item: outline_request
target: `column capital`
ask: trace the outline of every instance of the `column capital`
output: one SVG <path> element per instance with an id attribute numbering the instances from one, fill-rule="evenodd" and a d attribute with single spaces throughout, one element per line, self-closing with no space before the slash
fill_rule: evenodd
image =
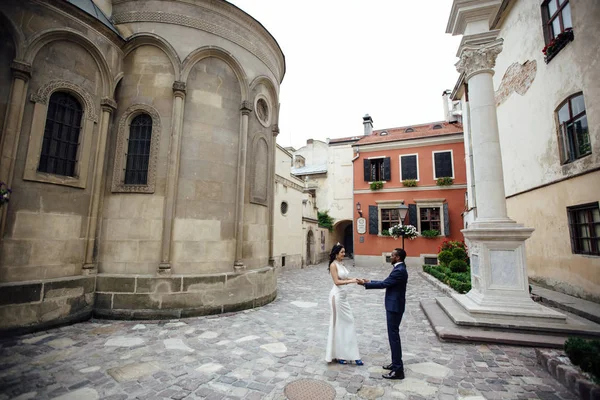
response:
<path id="1" fill-rule="evenodd" d="M 242 101 L 241 105 L 240 110 L 242 113 L 242 115 L 248 115 L 252 112 L 253 108 L 252 107 L 252 103 L 249 101 Z"/>
<path id="2" fill-rule="evenodd" d="M 273 137 L 277 137 L 280 132 L 278 124 L 274 124 L 272 128 L 272 131 Z"/>
<path id="3" fill-rule="evenodd" d="M 31 76 L 32 68 L 30 64 L 20 61 L 15 60 L 11 62 L 10 67 L 12 71 L 14 77 L 19 78 L 27 82 Z"/>
<path id="4" fill-rule="evenodd" d="M 186 83 L 181 81 L 174 81 L 173 86 L 172 88 L 175 96 L 178 97 L 185 97 L 186 91 Z"/>
<path id="5" fill-rule="evenodd" d="M 461 49 L 460 56 L 460 60 L 455 65 L 458 72 L 465 75 L 465 81 L 468 81 L 471 76 L 483 72 L 489 72 L 493 74 L 496 59 L 502 50 L 503 39 L 498 39 L 489 43 L 477 46 L 465 46 Z"/>
<path id="6" fill-rule="evenodd" d="M 115 100 L 107 97 L 101 99 L 101 107 L 103 111 L 107 111 L 111 113 L 117 108 L 117 104 Z"/>

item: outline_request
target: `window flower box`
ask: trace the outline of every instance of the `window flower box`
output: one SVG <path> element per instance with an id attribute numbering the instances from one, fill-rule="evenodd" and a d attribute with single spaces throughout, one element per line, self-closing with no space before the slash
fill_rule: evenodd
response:
<path id="1" fill-rule="evenodd" d="M 568 28 L 563 32 L 558 35 L 547 44 L 542 50 L 546 64 L 548 64 L 552 58 L 554 58 L 556 54 L 566 46 L 570 41 L 574 40 L 574 34 L 572 29 Z"/>

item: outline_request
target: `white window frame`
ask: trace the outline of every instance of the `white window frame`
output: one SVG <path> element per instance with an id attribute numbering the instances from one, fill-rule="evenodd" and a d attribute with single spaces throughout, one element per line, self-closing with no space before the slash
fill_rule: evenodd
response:
<path id="1" fill-rule="evenodd" d="M 441 153 L 450 152 L 451 154 L 451 160 L 452 174 L 451 178 L 455 180 L 455 173 L 454 162 L 453 149 L 448 149 L 450 150 L 446 150 L 432 151 L 432 156 L 433 176 L 434 180 L 439 178 L 436 175 L 435 154 L 437 153 Z"/>
<path id="2" fill-rule="evenodd" d="M 421 227 L 420 208 L 440 208 L 440 234 L 437 236 L 445 236 L 446 232 L 444 231 L 445 227 L 445 222 L 443 209 L 444 205 L 445 199 L 429 199 L 425 200 L 415 200 L 417 208 L 417 230 L 420 234 L 422 231 Z"/>
<path id="3" fill-rule="evenodd" d="M 417 176 L 416 181 L 419 182 L 420 173 L 419 168 L 419 154 L 417 153 L 414 153 L 410 154 L 405 154 L 399 155 L 399 178 L 401 183 L 403 181 L 402 176 L 402 157 L 409 156 L 416 156 Z"/>
<path id="4" fill-rule="evenodd" d="M 367 157 L 367 160 L 384 159 L 388 157 L 389 156 L 383 156 Z M 369 181 L 366 183 L 370 184 L 376 181 Z M 382 180 L 379 182 L 386 183 L 388 182 L 384 180 Z"/>

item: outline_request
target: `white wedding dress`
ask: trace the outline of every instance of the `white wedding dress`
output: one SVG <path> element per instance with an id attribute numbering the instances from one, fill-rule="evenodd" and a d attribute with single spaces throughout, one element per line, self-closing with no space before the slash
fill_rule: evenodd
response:
<path id="1" fill-rule="evenodd" d="M 331 314 L 325 361 L 330 362 L 335 359 L 341 359 L 350 361 L 359 360 L 360 358 L 352 311 L 347 299 L 347 293 L 354 285 L 342 285 L 338 286 L 334 284 L 330 292 L 329 297 Z M 349 279 L 349 273 L 344 264 L 336 260 L 333 262 L 337 265 L 338 276 L 340 280 Z"/>

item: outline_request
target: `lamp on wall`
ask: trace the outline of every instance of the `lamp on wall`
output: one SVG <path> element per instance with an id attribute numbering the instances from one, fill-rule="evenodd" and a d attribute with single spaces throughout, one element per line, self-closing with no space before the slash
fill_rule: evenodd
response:
<path id="1" fill-rule="evenodd" d="M 401 203 L 398 207 L 399 210 L 399 214 L 401 225 L 404 225 L 404 221 L 409 209 L 410 208 L 403 203 L 405 202 L 401 202 Z M 402 247 L 404 250 L 404 234 L 402 234 Z"/>
<path id="2" fill-rule="evenodd" d="M 360 217 L 362 217 L 362 213 L 361 206 L 360 202 L 357 202 L 356 207 L 357 210 Z"/>

